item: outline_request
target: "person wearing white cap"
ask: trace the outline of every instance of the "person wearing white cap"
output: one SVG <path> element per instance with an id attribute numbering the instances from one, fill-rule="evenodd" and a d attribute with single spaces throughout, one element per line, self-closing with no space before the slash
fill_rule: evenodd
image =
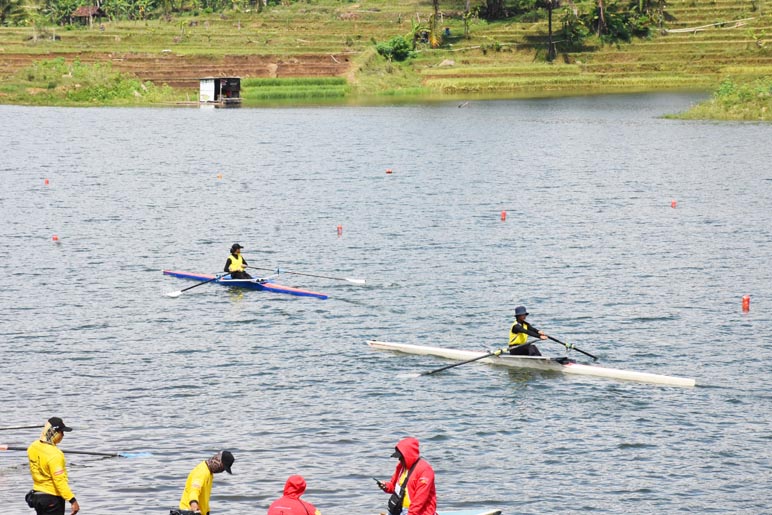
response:
<path id="1" fill-rule="evenodd" d="M 512 355 L 541 356 L 539 349 L 533 344 L 527 342 L 529 336 L 545 340 L 548 338 L 546 334 L 526 322 L 525 319 L 529 314 L 524 306 L 518 306 L 515 310 L 515 321 L 510 330 L 509 339 L 509 353 Z"/>
<path id="2" fill-rule="evenodd" d="M 66 502 L 71 503 L 71 515 L 77 514 L 80 509 L 79 504 L 69 486 L 64 454 L 57 446 L 62 440 L 65 432 L 73 431 L 58 417 L 51 417 L 45 424 L 40 439 L 32 443 L 27 450 L 30 470 L 33 482 L 33 488 L 25 498 L 30 508 L 34 508 L 37 515 L 64 515 Z"/>

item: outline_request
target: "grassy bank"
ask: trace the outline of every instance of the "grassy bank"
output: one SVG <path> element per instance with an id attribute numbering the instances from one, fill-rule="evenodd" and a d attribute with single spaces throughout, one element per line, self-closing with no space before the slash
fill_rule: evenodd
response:
<path id="1" fill-rule="evenodd" d="M 546 61 L 547 13 L 541 9 L 527 15 L 490 22 L 476 15 L 463 22 L 464 0 L 441 1 L 443 36 L 437 47 L 419 41 L 411 57 L 401 62 L 389 61 L 375 51 L 377 44 L 409 33 L 429 20 L 432 3 L 420 0 L 365 0 L 355 3 L 330 0 L 273 4 L 262 13 L 231 11 L 220 14 L 188 13 L 181 17 L 137 21 L 105 20 L 91 27 L 0 27 L 0 103 L 72 103 L 77 96 L 64 84 L 24 83 L 17 73 L 34 61 L 58 58 L 83 64 L 111 63 L 112 70 L 137 78 L 140 84 L 170 85 L 177 93 L 160 95 L 164 98 L 196 98 L 198 77 L 229 74 L 243 78 L 245 105 L 260 105 L 277 101 L 344 100 L 367 98 L 448 97 L 474 95 L 504 97 L 544 96 L 677 90 L 714 90 L 727 76 L 742 84 L 766 77 L 772 67 L 772 17 L 759 0 L 673 0 L 667 4 L 667 17 L 662 27 L 648 37 L 613 43 L 590 33 L 579 44 L 560 42 L 554 62 Z M 106 99 L 110 102 L 143 103 L 155 98 L 140 88 L 130 88 L 132 99 L 120 94 Z M 559 26 L 570 5 L 555 12 L 554 27 Z M 578 0 L 572 4 L 584 10 L 593 3 Z M 101 95 L 92 95 L 96 103 Z"/>
<path id="2" fill-rule="evenodd" d="M 766 78 L 744 83 L 739 83 L 732 79 L 724 80 L 710 99 L 693 107 L 686 112 L 678 115 L 671 116 L 671 118 L 684 119 L 701 119 L 772 122 L 772 78 Z"/>
<path id="3" fill-rule="evenodd" d="M 107 106 L 124 105 L 143 105 L 173 102 L 181 99 L 180 93 L 167 86 L 158 86 L 150 82 L 143 82 L 132 76 L 115 71 L 109 63 L 84 64 L 76 60 L 69 63 L 62 58 L 38 61 L 20 71 L 9 81 L 5 81 L 0 87 L 0 99 L 6 103 L 29 105 Z"/>

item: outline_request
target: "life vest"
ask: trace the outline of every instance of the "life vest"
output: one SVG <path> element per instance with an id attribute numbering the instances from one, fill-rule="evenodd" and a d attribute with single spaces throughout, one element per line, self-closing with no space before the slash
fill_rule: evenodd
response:
<path id="1" fill-rule="evenodd" d="M 525 344 L 529 336 L 528 334 L 524 333 L 519 333 L 513 332 L 513 328 L 517 323 L 516 321 L 510 328 L 509 342 L 509 346 L 512 347 L 521 345 Z M 530 326 L 525 322 L 521 322 L 520 325 L 525 329 L 529 329 Z"/>
<path id="2" fill-rule="evenodd" d="M 410 501 L 409 494 L 407 487 L 407 478 L 408 472 L 406 469 L 400 477 L 399 483 L 400 493 L 404 489 L 403 503 L 402 504 L 403 509 L 408 509 L 410 505 Z"/>
<path id="3" fill-rule="evenodd" d="M 231 254 L 230 258 L 230 262 L 229 271 L 231 272 L 244 271 L 243 259 L 240 253 L 238 256 Z"/>

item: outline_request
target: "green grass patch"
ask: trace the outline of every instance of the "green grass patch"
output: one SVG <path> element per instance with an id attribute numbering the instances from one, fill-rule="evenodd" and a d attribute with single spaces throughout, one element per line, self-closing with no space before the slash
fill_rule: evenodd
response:
<path id="1" fill-rule="evenodd" d="M 693 107 L 684 113 L 668 116 L 669 118 L 684 119 L 708 119 L 750 121 L 772 121 L 772 78 L 768 77 L 747 82 L 740 82 L 735 79 L 725 79 L 713 94 L 712 98 Z"/>
<path id="2" fill-rule="evenodd" d="M 14 79 L 5 84 L 2 91 L 4 98 L 14 103 L 36 105 L 143 105 L 177 101 L 179 96 L 170 88 L 165 86 L 157 86 L 150 82 L 143 82 L 129 75 L 114 71 L 110 63 L 84 64 L 77 60 L 69 62 L 62 58 L 38 61 L 17 73 Z"/>

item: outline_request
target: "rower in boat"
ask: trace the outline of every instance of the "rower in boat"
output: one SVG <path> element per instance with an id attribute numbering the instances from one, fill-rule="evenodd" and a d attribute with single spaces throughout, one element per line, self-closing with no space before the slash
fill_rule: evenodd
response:
<path id="1" fill-rule="evenodd" d="M 509 341 L 509 354 L 514 355 L 541 356 L 539 349 L 532 343 L 527 342 L 529 336 L 545 340 L 549 337 L 546 334 L 526 322 L 525 319 L 529 314 L 524 306 L 518 306 L 515 310 L 515 321 L 510 330 Z"/>
<path id="2" fill-rule="evenodd" d="M 234 243 L 230 250 L 231 254 L 227 258 L 224 268 L 224 272 L 229 273 L 232 279 L 252 279 L 251 275 L 246 272 L 245 268 L 248 264 L 241 254 L 241 249 L 243 248 L 239 243 Z"/>

